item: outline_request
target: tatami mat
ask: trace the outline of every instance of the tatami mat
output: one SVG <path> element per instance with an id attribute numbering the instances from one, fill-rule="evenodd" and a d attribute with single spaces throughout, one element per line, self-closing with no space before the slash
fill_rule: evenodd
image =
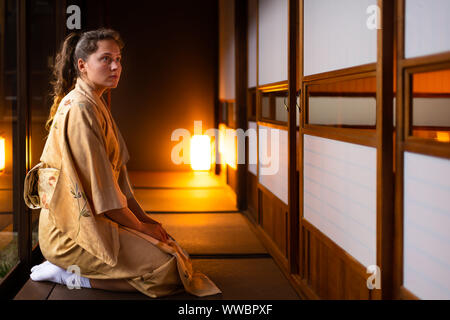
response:
<path id="1" fill-rule="evenodd" d="M 261 258 L 259 259 L 194 259 L 193 264 L 194 268 L 206 274 L 222 291 L 221 297 L 215 296 L 209 297 L 209 299 L 244 300 L 254 299 L 259 300 L 269 299 L 274 300 L 295 300 L 299 299 L 297 294 L 272 258 Z"/>
<path id="2" fill-rule="evenodd" d="M 137 200 L 145 211 L 154 212 L 209 212 L 232 211 L 236 211 L 236 202 L 234 193 L 227 187 L 222 188 L 202 189 L 135 189 L 134 192 Z"/>
<path id="3" fill-rule="evenodd" d="M 236 196 L 232 189 L 221 181 L 216 175 L 210 172 L 144 172 L 130 171 L 129 174 L 131 183 L 134 189 L 135 196 L 145 211 L 156 212 L 205 212 L 236 211 Z"/>
<path id="4" fill-rule="evenodd" d="M 129 176 L 133 186 L 137 188 L 141 187 L 154 188 L 196 188 L 215 187 L 219 187 L 223 185 L 219 178 L 214 174 L 210 172 L 151 172 L 129 171 Z"/>
<path id="5" fill-rule="evenodd" d="M 204 255 L 213 254 L 262 254 L 267 252 L 249 226 L 249 223 L 241 213 L 231 213 L 191 214 L 163 214 L 149 214 L 154 219 L 160 222 L 170 235 L 190 254 L 200 254 Z"/>

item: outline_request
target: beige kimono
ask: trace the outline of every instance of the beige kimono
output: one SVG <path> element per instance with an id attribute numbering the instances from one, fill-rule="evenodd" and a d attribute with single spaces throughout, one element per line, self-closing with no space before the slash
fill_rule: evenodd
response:
<path id="1" fill-rule="evenodd" d="M 217 294 L 221 292 L 204 274 L 193 270 L 189 256 L 174 239 L 170 239 L 167 244 L 145 234 L 122 226 L 102 215 L 106 211 L 127 207 L 127 199 L 134 197 L 128 177 L 126 166 L 129 156 L 125 143 L 111 115 L 104 102 L 89 86 L 86 82 L 78 78 L 75 88 L 63 98 L 59 106 L 55 117 L 39 163 L 27 174 L 24 193 L 25 201 L 30 208 L 41 208 L 39 224 L 39 242 L 42 253 L 47 260 L 65 269 L 72 265 L 76 265 L 80 268 L 82 276 L 94 279 L 125 279 L 139 291 L 151 297 L 158 297 L 185 291 L 198 296 Z"/>

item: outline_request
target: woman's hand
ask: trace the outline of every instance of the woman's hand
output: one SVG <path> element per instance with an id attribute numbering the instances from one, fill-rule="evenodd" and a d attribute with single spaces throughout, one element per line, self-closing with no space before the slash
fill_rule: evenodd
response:
<path id="1" fill-rule="evenodd" d="M 142 223 L 139 231 L 140 231 L 160 241 L 167 243 L 169 236 L 161 225 L 161 224 L 155 221 L 155 223 Z"/>

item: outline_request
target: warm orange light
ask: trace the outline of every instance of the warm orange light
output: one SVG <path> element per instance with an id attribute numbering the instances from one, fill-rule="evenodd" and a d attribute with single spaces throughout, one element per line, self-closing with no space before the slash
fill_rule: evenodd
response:
<path id="1" fill-rule="evenodd" d="M 5 168 L 5 160 L 6 156 L 5 153 L 5 138 L 0 136 L 0 172 L 3 172 Z"/>
<path id="2" fill-rule="evenodd" d="M 191 168 L 196 171 L 205 170 L 210 170 L 211 164 L 211 146 L 210 137 L 207 135 L 194 135 L 191 139 L 190 146 Z"/>
<path id="3" fill-rule="evenodd" d="M 450 134 L 447 132 L 437 132 L 436 140 L 442 142 L 450 142 Z"/>
<path id="4" fill-rule="evenodd" d="M 218 150 L 220 154 L 224 154 L 225 150 L 225 145 L 226 129 L 226 125 L 222 123 L 220 124 L 219 125 L 219 143 Z"/>
<path id="5" fill-rule="evenodd" d="M 271 92 L 284 91 L 288 89 L 288 85 L 286 84 L 281 84 L 277 85 L 274 85 L 266 86 L 259 89 L 264 93 Z"/>
<path id="6" fill-rule="evenodd" d="M 225 160 L 226 164 L 236 170 L 237 168 L 237 138 L 235 134 L 237 132 L 233 129 L 227 129 L 231 131 L 229 131 L 225 138 Z"/>

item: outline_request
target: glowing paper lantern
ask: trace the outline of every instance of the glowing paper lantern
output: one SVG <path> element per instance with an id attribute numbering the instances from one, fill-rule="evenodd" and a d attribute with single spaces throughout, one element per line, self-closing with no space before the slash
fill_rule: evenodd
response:
<path id="1" fill-rule="evenodd" d="M 205 170 L 210 170 L 211 164 L 211 146 L 210 137 L 207 135 L 195 135 L 191 138 L 190 147 L 190 152 L 191 168 L 196 171 Z"/>

